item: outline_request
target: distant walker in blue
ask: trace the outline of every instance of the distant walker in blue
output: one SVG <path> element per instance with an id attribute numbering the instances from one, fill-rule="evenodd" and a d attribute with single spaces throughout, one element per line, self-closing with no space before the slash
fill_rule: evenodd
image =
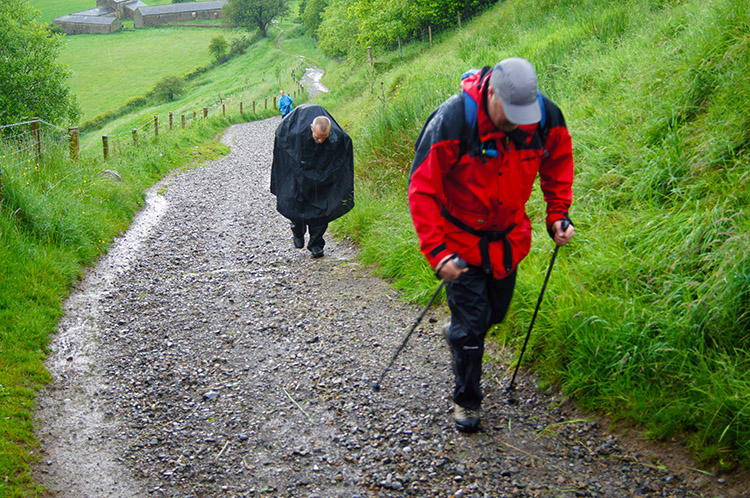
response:
<path id="1" fill-rule="evenodd" d="M 279 100 L 279 107 L 282 117 L 282 118 L 289 114 L 292 109 L 293 99 L 286 94 L 283 89 L 279 92 L 281 96 Z"/>

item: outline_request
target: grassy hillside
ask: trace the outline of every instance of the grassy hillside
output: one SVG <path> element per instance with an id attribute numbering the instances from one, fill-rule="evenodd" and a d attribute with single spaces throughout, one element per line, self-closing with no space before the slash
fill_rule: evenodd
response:
<path id="1" fill-rule="evenodd" d="M 643 424 L 655 438 L 682 435 L 698 456 L 728 467 L 735 461 L 750 464 L 750 256 L 748 145 L 750 141 L 750 35 L 748 3 L 730 0 L 578 2 L 505 2 L 460 32 L 443 35 L 435 49 L 379 55 L 380 70 L 334 74 L 327 84 L 344 92 L 322 98 L 352 125 L 358 147 L 358 208 L 340 222 L 340 229 L 361 241 L 365 260 L 374 262 L 411 296 L 424 298 L 434 287 L 434 277 L 418 251 L 406 204 L 405 185 L 413 153 L 412 144 L 429 112 L 457 89 L 460 72 L 511 56 L 524 56 L 536 64 L 542 90 L 561 106 L 573 137 L 577 176 L 571 214 L 578 232 L 573 244 L 562 249 L 533 336 L 529 358 L 548 382 L 558 384 L 586 407 Z M 544 203 L 537 193 L 528 207 L 536 228 L 533 252 L 520 268 L 517 291 L 508 321 L 493 332 L 498 339 L 515 346 L 524 337 L 553 247 L 543 230 Z"/>

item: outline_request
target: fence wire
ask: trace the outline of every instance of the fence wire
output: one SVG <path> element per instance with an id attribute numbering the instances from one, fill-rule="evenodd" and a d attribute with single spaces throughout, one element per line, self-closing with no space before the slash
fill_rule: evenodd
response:
<path id="1" fill-rule="evenodd" d="M 9 174 L 39 167 L 45 154 L 57 154 L 68 145 L 68 131 L 44 121 L 38 120 L 0 126 L 0 174 Z"/>
<path id="2" fill-rule="evenodd" d="M 159 135 L 189 128 L 209 117 L 233 114 L 255 112 L 278 107 L 275 96 L 257 99 L 244 102 L 236 96 L 231 96 L 194 111 L 180 114 L 171 114 L 171 127 L 169 114 L 144 117 L 130 130 L 101 136 L 99 132 L 83 132 L 77 127 L 65 129 L 38 119 L 5 125 L 0 125 L 0 190 L 4 177 L 6 182 L 17 173 L 40 167 L 47 158 L 55 157 L 76 159 L 80 158 L 81 137 L 88 137 L 85 149 L 88 153 L 98 150 L 98 155 L 110 156 L 123 154 L 129 149 L 151 141 Z M 305 63 L 300 63 L 291 73 L 302 70 Z M 100 136 L 101 140 L 97 146 L 93 136 Z M 300 92 L 304 90 L 294 78 Z"/>

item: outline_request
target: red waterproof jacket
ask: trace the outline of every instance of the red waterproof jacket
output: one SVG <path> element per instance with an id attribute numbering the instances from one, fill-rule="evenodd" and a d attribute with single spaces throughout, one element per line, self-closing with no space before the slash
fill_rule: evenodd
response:
<path id="1" fill-rule="evenodd" d="M 545 120 L 543 129 L 537 124 L 523 125 L 509 134 L 497 129 L 487 114 L 486 102 L 491 68 L 487 67 L 462 81 L 463 90 L 476 104 L 476 125 L 472 128 L 465 115 L 465 96 L 461 94 L 454 95 L 438 107 L 428 119 L 416 142 L 416 154 L 411 170 L 408 190 L 410 210 L 422 251 L 434 268 L 444 257 L 455 253 L 471 265 L 482 267 L 499 279 L 506 277 L 529 252 L 531 240 L 531 223 L 525 209 L 538 173 L 547 208 L 546 224 L 549 232 L 555 221 L 566 218 L 572 201 L 572 186 L 574 171 L 571 140 L 561 110 L 551 101 L 543 96 Z"/>

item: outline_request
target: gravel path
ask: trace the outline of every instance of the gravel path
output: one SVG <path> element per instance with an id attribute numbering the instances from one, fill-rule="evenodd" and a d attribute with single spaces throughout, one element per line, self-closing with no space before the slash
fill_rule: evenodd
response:
<path id="1" fill-rule="evenodd" d="M 151 191 L 146 209 L 71 295 L 47 365 L 55 380 L 38 396 L 37 434 L 41 442 L 34 478 L 61 497 L 214 497 L 218 496 L 367 497 L 427 496 L 444 497 L 631 497 L 744 496 L 735 481 L 691 471 L 679 451 L 608 433 L 606 424 L 579 413 L 558 394 L 536 391 L 531 378 L 522 374 L 518 383 L 519 404 L 507 404 L 503 391 L 508 355 L 494 350 L 486 366 L 483 432 L 469 436 L 458 434 L 452 427 L 448 346 L 440 339 L 440 327 L 447 318 L 445 309 L 430 310 L 376 394 L 370 388 L 421 310 L 400 300 L 397 292 L 358 263 L 352 245 L 327 236 L 326 257 L 314 261 L 307 250 L 294 250 L 288 224 L 275 210 L 275 200 L 268 192 L 273 133 L 280 118 L 230 127 L 223 139 L 233 152 L 221 160 L 171 176 Z"/>

